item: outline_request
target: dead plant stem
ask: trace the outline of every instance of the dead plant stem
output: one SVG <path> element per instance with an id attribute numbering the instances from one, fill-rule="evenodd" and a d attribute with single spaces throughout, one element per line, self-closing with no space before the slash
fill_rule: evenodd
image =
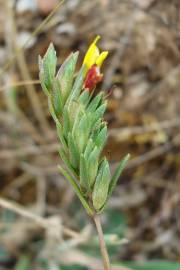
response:
<path id="1" fill-rule="evenodd" d="M 97 231 L 99 240 L 100 249 L 103 262 L 104 270 L 111 270 L 110 261 L 107 249 L 104 238 L 104 236 L 101 224 L 100 217 L 100 216 L 96 214 L 96 215 L 93 216 L 94 221 L 96 226 Z"/>

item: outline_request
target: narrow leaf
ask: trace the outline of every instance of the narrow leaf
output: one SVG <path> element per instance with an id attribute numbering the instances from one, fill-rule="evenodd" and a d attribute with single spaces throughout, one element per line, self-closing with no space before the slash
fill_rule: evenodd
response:
<path id="1" fill-rule="evenodd" d="M 44 71 L 43 66 L 43 61 L 41 57 L 41 56 L 38 57 L 39 65 L 39 76 L 42 89 L 45 94 L 46 95 L 48 96 L 49 95 L 49 91 L 46 86 L 45 83 Z"/>
<path id="2" fill-rule="evenodd" d="M 56 125 L 58 137 L 62 145 L 66 151 L 68 150 L 66 141 L 63 135 L 63 128 L 60 122 L 56 122 Z"/>
<path id="3" fill-rule="evenodd" d="M 75 135 L 76 140 L 79 150 L 79 151 L 81 154 L 84 150 L 88 140 L 88 138 L 90 131 L 90 123 L 89 118 L 87 114 L 84 114 L 80 120 L 79 124 L 77 128 L 74 133 Z"/>
<path id="4" fill-rule="evenodd" d="M 78 98 L 83 86 L 85 73 L 85 69 L 84 66 L 82 66 L 75 80 L 71 93 L 67 101 L 68 104 L 70 104 L 72 100 L 74 100 L 78 99 Z"/>
<path id="5" fill-rule="evenodd" d="M 75 176 L 77 179 L 78 177 L 75 170 L 74 169 L 71 165 L 69 161 L 69 158 L 67 157 L 67 153 L 65 153 L 65 152 L 62 148 L 59 150 L 59 154 L 62 160 L 71 174 Z"/>
<path id="6" fill-rule="evenodd" d="M 94 138 L 94 141 L 96 145 L 99 149 L 100 153 L 101 152 L 107 140 L 107 127 L 105 124 L 104 126 L 98 134 L 96 138 Z"/>
<path id="7" fill-rule="evenodd" d="M 79 165 L 79 155 L 76 144 L 75 143 L 71 133 L 68 133 L 68 144 L 69 154 L 70 162 L 75 170 L 76 169 L 77 169 Z"/>
<path id="8" fill-rule="evenodd" d="M 68 134 L 71 130 L 71 125 L 69 117 L 68 107 L 67 109 L 66 105 L 63 111 L 63 134 L 66 139 L 68 136 Z"/>
<path id="9" fill-rule="evenodd" d="M 78 52 L 70 54 L 70 55 L 61 66 L 57 74 L 57 79 L 58 79 L 61 86 L 62 92 L 63 100 L 64 104 L 65 102 L 66 101 L 68 96 L 72 89 L 72 86 L 74 78 L 74 74 L 77 60 L 78 56 Z"/>
<path id="10" fill-rule="evenodd" d="M 85 160 L 86 158 L 87 160 L 89 156 L 94 147 L 94 143 L 92 139 L 90 138 L 87 143 L 84 153 Z"/>
<path id="11" fill-rule="evenodd" d="M 102 99 L 103 94 L 101 93 L 98 94 L 98 95 L 93 98 L 93 99 L 90 103 L 87 109 L 87 111 L 93 113 L 97 108 L 99 104 Z"/>
<path id="12" fill-rule="evenodd" d="M 41 67 L 41 74 L 43 74 L 44 83 L 49 92 L 50 91 L 52 87 L 52 83 L 55 76 L 56 67 L 57 59 L 55 50 L 53 44 L 51 43 L 44 57 L 43 58 L 43 63 Z"/>
<path id="13" fill-rule="evenodd" d="M 52 93 L 52 97 L 54 108 L 56 112 L 56 113 L 58 116 L 62 114 L 63 108 L 63 100 L 61 91 L 61 87 L 59 81 L 56 79 L 53 80 L 52 91 L 53 89 Z"/>
<path id="14" fill-rule="evenodd" d="M 89 186 L 88 175 L 88 171 L 87 169 L 85 157 L 82 155 L 81 154 L 80 161 L 80 185 L 87 190 L 89 190 Z"/>
<path id="15" fill-rule="evenodd" d="M 93 113 L 92 118 L 91 124 L 92 126 L 93 127 L 99 119 L 103 117 L 105 110 L 106 110 L 107 102 L 103 102 L 105 103 L 103 104 Z"/>
<path id="16" fill-rule="evenodd" d="M 128 161 L 130 157 L 130 154 L 127 154 L 120 162 L 116 169 L 114 174 L 111 180 L 108 193 L 108 197 L 110 197 L 111 196 L 114 189 L 120 176 Z"/>
<path id="17" fill-rule="evenodd" d="M 78 101 L 84 105 L 85 108 L 88 104 L 90 99 L 90 96 L 89 91 L 85 90 L 84 90 L 79 97 Z"/>
<path id="18" fill-rule="evenodd" d="M 99 165 L 98 161 L 99 157 L 99 153 L 100 153 L 98 148 L 97 147 L 96 145 L 93 150 L 90 154 L 87 161 L 88 171 L 88 178 L 89 186 L 92 187 L 95 181 L 98 169 L 98 165 Z"/>
<path id="19" fill-rule="evenodd" d="M 63 168 L 59 165 L 58 167 L 60 171 L 63 175 L 70 183 L 73 187 L 76 194 L 80 200 L 86 210 L 88 214 L 92 216 L 94 214 L 93 211 L 86 200 L 83 196 L 83 193 L 82 195 L 81 191 L 76 182 Z"/>
<path id="20" fill-rule="evenodd" d="M 100 166 L 99 170 L 95 183 L 93 190 L 92 198 L 93 202 L 93 205 L 97 212 L 98 211 L 99 211 L 107 200 L 108 192 L 110 180 L 110 172 L 109 165 L 106 159 L 104 159 Z"/>
<path id="21" fill-rule="evenodd" d="M 48 99 L 48 103 L 49 111 L 54 121 L 57 123 L 59 122 L 59 120 L 57 116 L 52 102 L 52 98 L 50 96 Z"/>

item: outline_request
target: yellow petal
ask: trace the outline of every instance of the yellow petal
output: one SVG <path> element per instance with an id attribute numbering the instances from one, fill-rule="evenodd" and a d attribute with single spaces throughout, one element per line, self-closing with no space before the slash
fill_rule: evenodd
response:
<path id="1" fill-rule="evenodd" d="M 100 38 L 100 36 L 97 36 L 96 38 L 90 46 L 84 58 L 83 64 L 89 69 L 92 65 L 96 63 L 96 61 L 99 56 L 99 50 L 97 46 L 96 45 L 97 42 Z"/>
<path id="2" fill-rule="evenodd" d="M 108 51 L 105 51 L 101 53 L 96 60 L 96 65 L 100 67 L 101 67 L 102 64 L 106 58 L 108 54 Z"/>

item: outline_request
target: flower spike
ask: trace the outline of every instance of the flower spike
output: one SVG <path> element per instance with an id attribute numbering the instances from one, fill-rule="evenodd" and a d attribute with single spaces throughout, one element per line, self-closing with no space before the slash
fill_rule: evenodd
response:
<path id="1" fill-rule="evenodd" d="M 75 78 L 75 73 L 78 53 L 72 53 L 61 66 L 58 72 L 56 73 L 57 56 L 54 48 L 51 44 L 43 58 L 40 58 L 40 79 L 42 87 L 48 99 L 49 111 L 55 122 L 57 129 L 57 134 L 61 144 L 60 155 L 66 167 L 67 171 L 60 167 L 61 172 L 71 184 L 86 210 L 89 215 L 93 216 L 102 212 L 106 205 L 108 200 L 112 193 L 120 175 L 129 157 L 130 156 L 126 156 L 119 165 L 113 177 L 111 177 L 109 163 L 102 153 L 105 144 L 108 136 L 107 131 L 107 125 L 104 119 L 104 115 L 107 105 L 107 101 L 103 92 L 98 93 L 94 98 L 90 92 L 94 90 L 97 84 L 102 81 L 103 75 L 100 70 L 102 64 L 109 53 L 105 51 L 100 53 L 97 43 L 101 36 L 97 36 L 90 46 L 85 56 L 83 64 Z"/>

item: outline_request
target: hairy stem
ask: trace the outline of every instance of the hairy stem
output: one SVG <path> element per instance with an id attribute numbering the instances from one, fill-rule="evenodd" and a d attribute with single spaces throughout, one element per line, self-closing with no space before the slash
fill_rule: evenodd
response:
<path id="1" fill-rule="evenodd" d="M 96 227 L 98 234 L 100 249 L 102 257 L 103 262 L 104 270 L 109 270 L 111 269 L 109 256 L 108 253 L 104 238 L 104 236 L 101 224 L 100 217 L 99 215 L 94 215 L 93 217 Z"/>

